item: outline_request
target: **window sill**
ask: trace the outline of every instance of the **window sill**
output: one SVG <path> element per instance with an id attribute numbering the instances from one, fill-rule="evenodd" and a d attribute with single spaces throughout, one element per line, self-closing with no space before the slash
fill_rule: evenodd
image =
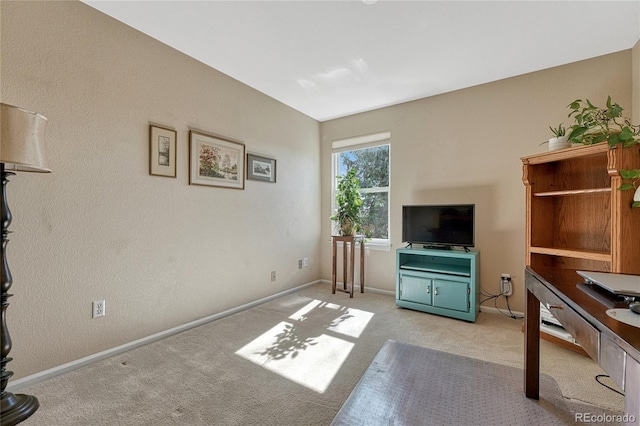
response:
<path id="1" fill-rule="evenodd" d="M 391 244 L 387 242 L 365 242 L 365 246 L 367 250 L 368 249 L 376 251 L 385 251 L 389 252 L 391 249 Z"/>
<path id="2" fill-rule="evenodd" d="M 365 247 L 367 250 L 380 251 L 385 251 L 389 252 L 391 249 L 391 244 L 388 242 L 381 242 L 365 241 Z M 338 241 L 337 244 L 338 247 L 342 247 L 343 243 L 340 241 Z M 331 244 L 332 243 L 330 239 L 329 244 Z"/>

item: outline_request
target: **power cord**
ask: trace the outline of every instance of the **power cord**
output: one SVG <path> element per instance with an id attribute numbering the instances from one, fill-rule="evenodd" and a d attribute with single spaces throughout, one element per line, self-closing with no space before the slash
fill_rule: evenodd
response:
<path id="1" fill-rule="evenodd" d="M 524 316 L 518 316 L 512 313 L 509 303 L 509 296 L 505 296 L 506 304 L 510 314 L 510 317 L 514 319 L 524 319 Z M 497 307 L 496 308 L 497 310 Z"/>
<path id="2" fill-rule="evenodd" d="M 493 294 L 488 292 L 481 287 L 481 294 L 486 297 L 480 303 L 481 305 L 486 302 L 490 300 L 494 300 L 494 305 L 496 310 L 503 315 L 513 319 L 524 319 L 524 316 L 518 316 L 514 314 L 511 310 L 509 303 L 509 296 L 502 293 L 498 294 Z M 620 395 L 625 396 L 625 394 L 619 391 L 611 386 L 601 381 L 602 378 L 610 378 L 610 376 L 605 374 L 595 375 L 595 380 L 601 385 Z M 497 307 L 497 300 L 502 296 L 504 296 L 509 314 L 504 313 L 501 309 Z"/>
<path id="3" fill-rule="evenodd" d="M 519 316 L 514 314 L 511 310 L 509 303 L 509 296 L 503 293 L 497 294 L 493 294 L 488 292 L 481 287 L 481 294 L 486 298 L 480 302 L 481 305 L 487 301 L 494 300 L 494 306 L 497 311 L 501 314 L 512 319 L 521 320 L 519 319 L 524 319 L 524 316 Z M 508 314 L 502 311 L 497 305 L 498 300 L 501 296 L 505 297 L 506 304 L 509 313 Z"/>
<path id="4" fill-rule="evenodd" d="M 595 380 L 600 384 L 605 387 L 620 395 L 625 396 L 625 394 L 606 384 L 600 381 L 601 378 L 610 378 L 610 376 L 609 375 L 601 374 L 595 376 Z"/>

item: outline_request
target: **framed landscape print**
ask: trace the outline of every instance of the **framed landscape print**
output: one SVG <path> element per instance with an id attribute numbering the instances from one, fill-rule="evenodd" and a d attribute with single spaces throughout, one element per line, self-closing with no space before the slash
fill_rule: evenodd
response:
<path id="1" fill-rule="evenodd" d="M 189 162 L 190 176 L 190 185 L 203 185 L 223 187 L 238 189 L 244 189 L 244 167 L 245 145 L 241 143 L 192 130 L 190 130 L 190 158 Z"/>
<path id="2" fill-rule="evenodd" d="M 257 180 L 274 183 L 276 182 L 276 161 L 277 160 L 249 153 L 247 156 L 247 179 L 252 180 Z"/>
<path id="3" fill-rule="evenodd" d="M 176 131 L 174 130 L 154 125 L 150 125 L 150 167 L 149 171 L 150 175 L 164 176 L 176 178 Z"/>

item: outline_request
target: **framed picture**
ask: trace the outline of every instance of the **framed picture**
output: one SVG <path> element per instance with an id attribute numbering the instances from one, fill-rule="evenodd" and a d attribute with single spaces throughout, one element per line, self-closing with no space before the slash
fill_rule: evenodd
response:
<path id="1" fill-rule="evenodd" d="M 264 157 L 249 153 L 247 156 L 247 179 L 252 180 L 257 180 L 274 183 L 276 182 L 276 160 L 271 158 Z"/>
<path id="2" fill-rule="evenodd" d="M 245 144 L 192 130 L 190 130 L 190 159 L 189 163 L 190 175 L 190 185 L 203 185 L 224 187 L 238 189 L 244 189 L 244 166 Z"/>
<path id="3" fill-rule="evenodd" d="M 149 125 L 150 145 L 150 167 L 149 171 L 150 175 L 164 176 L 176 178 L 176 131 L 168 128 L 161 127 L 154 125 Z"/>

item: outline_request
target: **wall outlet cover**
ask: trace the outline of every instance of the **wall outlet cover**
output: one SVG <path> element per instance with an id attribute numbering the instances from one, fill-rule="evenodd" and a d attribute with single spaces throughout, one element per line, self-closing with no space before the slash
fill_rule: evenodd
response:
<path id="1" fill-rule="evenodd" d="M 92 306 L 92 318 L 96 318 L 98 317 L 105 316 L 106 314 L 106 304 L 105 300 L 100 300 L 96 301 L 93 301 Z"/>

